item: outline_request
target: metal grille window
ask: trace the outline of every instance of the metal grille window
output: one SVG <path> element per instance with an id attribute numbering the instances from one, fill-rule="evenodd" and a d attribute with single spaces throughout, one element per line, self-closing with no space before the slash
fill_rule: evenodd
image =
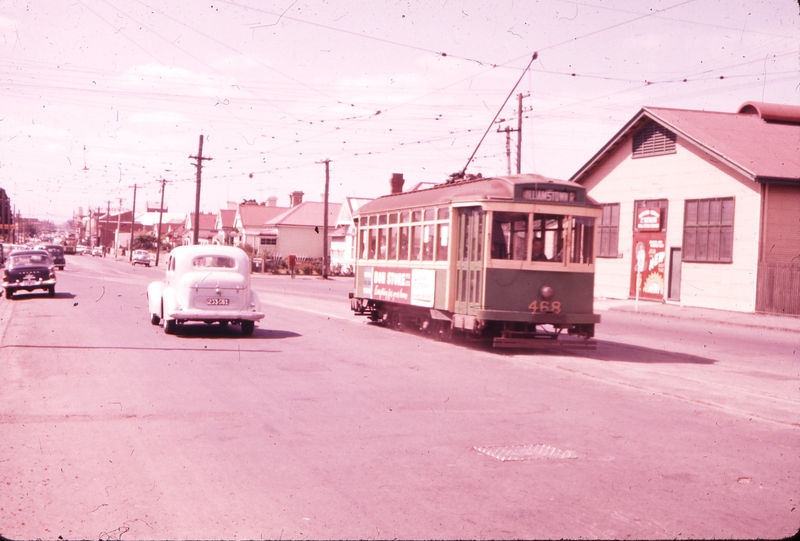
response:
<path id="1" fill-rule="evenodd" d="M 600 244 L 597 257 L 610 257 L 615 258 L 619 257 L 619 239 L 620 203 L 602 204 L 603 212 L 599 224 L 599 238 Z"/>
<path id="2" fill-rule="evenodd" d="M 656 123 L 651 121 L 636 133 L 633 137 L 633 145 L 632 152 L 633 158 L 638 158 L 676 153 L 676 134 Z"/>
<path id="3" fill-rule="evenodd" d="M 734 215 L 734 198 L 715 198 L 713 199 L 687 200 L 685 204 L 683 246 L 682 261 L 707 262 L 732 262 L 733 227 Z"/>

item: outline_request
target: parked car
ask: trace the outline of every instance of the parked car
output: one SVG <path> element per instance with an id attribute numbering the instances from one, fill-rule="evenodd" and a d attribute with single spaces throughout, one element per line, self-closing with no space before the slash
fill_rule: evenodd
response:
<path id="1" fill-rule="evenodd" d="M 132 255 L 132 265 L 140 264 L 149 267 L 151 263 L 150 253 L 145 250 L 135 250 Z"/>
<path id="2" fill-rule="evenodd" d="M 3 272 L 2 286 L 5 291 L 5 299 L 11 299 L 15 292 L 22 290 L 29 292 L 40 289 L 47 291 L 50 297 L 55 297 L 56 278 L 55 267 L 49 253 L 44 250 L 15 250 L 10 253 Z"/>
<path id="3" fill-rule="evenodd" d="M 162 281 L 153 282 L 148 286 L 147 295 L 150 318 L 153 325 L 163 324 L 165 334 L 175 334 L 177 326 L 191 322 L 218 323 L 224 326 L 230 323 L 240 325 L 242 333 L 247 337 L 254 332 L 255 322 L 264 318 L 258 295 L 250 288 L 250 261 L 246 253 L 238 247 L 214 245 L 177 246 L 169 255 L 165 277 Z"/>
<path id="4" fill-rule="evenodd" d="M 89 247 L 85 245 L 77 245 L 76 250 L 76 255 L 82 255 L 88 253 L 92 252 L 91 251 Z"/>
<path id="5" fill-rule="evenodd" d="M 54 265 L 60 270 L 64 270 L 66 262 L 64 249 L 62 245 L 58 244 L 39 244 L 34 247 L 34 249 L 47 251 L 50 255 Z"/>
<path id="6" fill-rule="evenodd" d="M 91 255 L 94 256 L 103 257 L 103 248 L 101 247 L 96 247 L 91 250 Z"/>

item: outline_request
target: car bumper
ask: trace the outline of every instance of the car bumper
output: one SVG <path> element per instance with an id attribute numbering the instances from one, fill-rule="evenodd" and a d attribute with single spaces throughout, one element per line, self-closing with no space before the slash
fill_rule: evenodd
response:
<path id="1" fill-rule="evenodd" d="M 241 320 L 252 321 L 259 321 L 265 317 L 264 312 L 242 312 L 219 310 L 209 310 L 189 309 L 187 310 L 178 310 L 169 312 L 166 317 L 170 319 L 181 321 L 216 321 L 220 320 L 235 321 Z"/>
<path id="2" fill-rule="evenodd" d="M 39 280 L 32 282 L 2 282 L 1 286 L 4 289 L 32 291 L 38 289 L 45 289 L 56 285 L 56 280 Z"/>

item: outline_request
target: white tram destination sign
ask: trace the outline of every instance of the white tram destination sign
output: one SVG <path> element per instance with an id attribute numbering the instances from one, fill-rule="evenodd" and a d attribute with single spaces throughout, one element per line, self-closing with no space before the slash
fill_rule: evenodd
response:
<path id="1" fill-rule="evenodd" d="M 575 203 L 577 200 L 577 194 L 573 191 L 557 191 L 550 189 L 522 189 L 522 198 L 528 200 L 562 203 Z"/>

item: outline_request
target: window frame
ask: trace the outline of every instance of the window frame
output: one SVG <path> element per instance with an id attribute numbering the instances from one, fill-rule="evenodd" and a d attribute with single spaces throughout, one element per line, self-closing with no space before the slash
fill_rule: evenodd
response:
<path id="1" fill-rule="evenodd" d="M 597 248 L 596 258 L 622 258 L 619 248 L 620 203 L 606 203 L 602 205 L 603 213 L 597 222 L 599 246 Z M 614 214 L 614 209 L 616 209 L 616 217 Z"/>
<path id="2" fill-rule="evenodd" d="M 733 263 L 733 250 L 735 215 L 735 197 L 717 197 L 714 198 L 688 199 L 684 201 L 684 211 L 682 249 L 682 261 L 694 263 L 717 263 L 728 264 Z M 714 203 L 719 203 L 718 215 L 715 215 Z M 697 205 L 694 212 L 690 212 L 691 205 Z M 702 209 L 701 205 L 708 205 L 708 209 Z M 700 213 L 705 210 L 705 217 Z M 726 210 L 729 215 L 726 220 Z"/>

